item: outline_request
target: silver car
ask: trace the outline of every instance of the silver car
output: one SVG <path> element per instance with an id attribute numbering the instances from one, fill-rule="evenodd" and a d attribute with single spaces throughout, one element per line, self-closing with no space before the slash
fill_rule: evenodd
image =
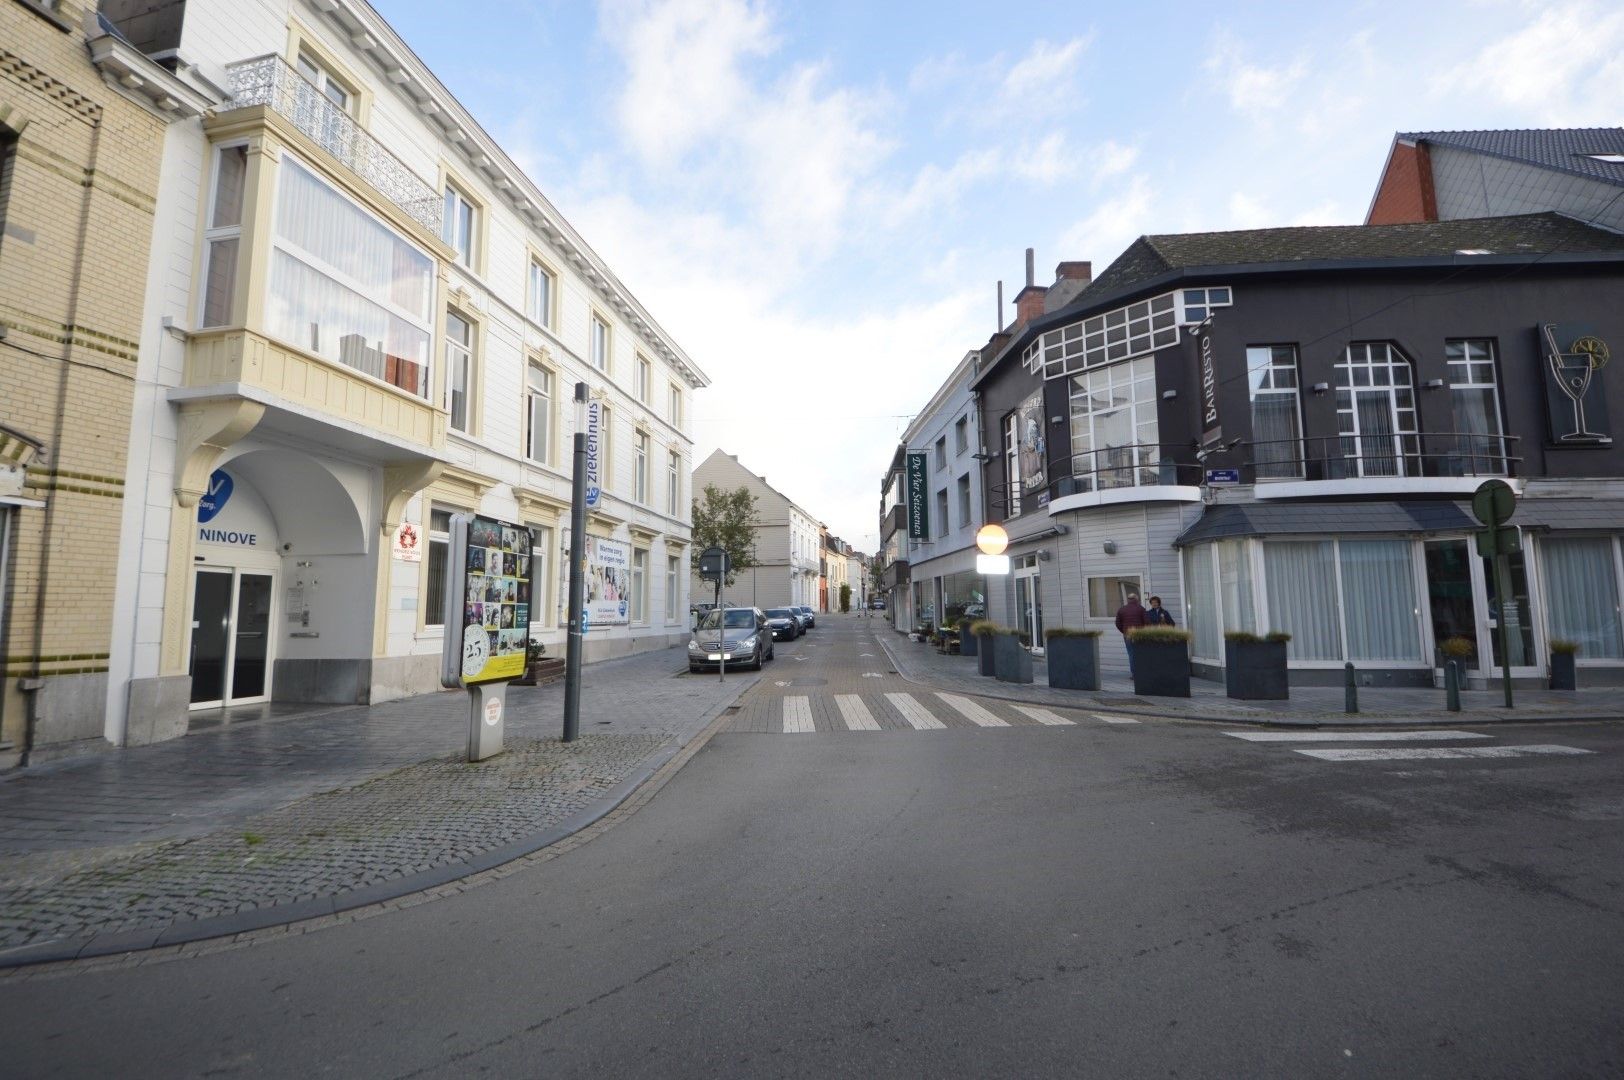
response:
<path id="1" fill-rule="evenodd" d="M 740 608 L 714 609 L 706 614 L 692 634 L 688 646 L 689 672 L 694 673 L 719 667 L 724 663 L 760 670 L 765 661 L 774 659 L 773 639 L 764 614 L 759 608 Z"/>

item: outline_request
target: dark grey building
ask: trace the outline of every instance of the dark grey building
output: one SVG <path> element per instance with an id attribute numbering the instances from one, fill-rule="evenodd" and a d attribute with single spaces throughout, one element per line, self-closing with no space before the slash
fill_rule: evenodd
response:
<path id="1" fill-rule="evenodd" d="M 1288 631 L 1294 682 L 1337 681 L 1347 660 L 1377 685 L 1432 682 L 1439 643 L 1458 636 L 1472 648 L 1471 677 L 1486 681 L 1503 663 L 1497 628 L 1506 619 L 1514 677 L 1543 678 L 1552 639 L 1577 640 L 1583 679 L 1624 682 L 1624 454 L 1613 441 L 1615 423 L 1624 421 L 1624 368 L 1609 364 L 1611 348 L 1624 344 L 1624 236 L 1553 213 L 1446 222 L 1142 236 L 1072 302 L 991 341 L 975 382 L 985 429 L 1003 440 L 984 473 L 989 517 L 1006 519 L 1017 569 L 993 614 L 1018 623 L 1040 645 L 1043 624 L 1104 627 L 1128 591 L 1159 595 L 1193 633 L 1198 667 L 1215 674 L 1223 660 L 1225 630 Z M 1509 598 L 1473 545 L 1469 495 L 1487 477 L 1505 478 L 1518 493 L 1523 550 L 1511 560 Z"/>

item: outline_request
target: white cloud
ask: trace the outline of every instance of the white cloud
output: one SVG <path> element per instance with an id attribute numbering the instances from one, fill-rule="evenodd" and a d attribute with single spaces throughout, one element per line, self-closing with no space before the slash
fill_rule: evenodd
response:
<path id="1" fill-rule="evenodd" d="M 1148 177 L 1141 173 L 1130 177 L 1125 190 L 1097 205 L 1093 212 L 1066 230 L 1060 239 L 1060 249 L 1065 259 L 1084 259 L 1093 262 L 1097 274 L 1120 254 L 1127 246 L 1141 235 L 1158 231 L 1152 226 L 1150 213 L 1156 198 Z"/>
<path id="2" fill-rule="evenodd" d="M 1229 202 L 1229 227 L 1237 229 L 1251 229 L 1267 227 L 1278 223 L 1271 209 L 1255 198 L 1243 192 L 1236 192 L 1231 195 Z"/>
<path id="3" fill-rule="evenodd" d="M 1093 149 L 1092 153 L 1094 160 L 1094 181 L 1096 185 L 1126 172 L 1132 168 L 1139 158 L 1138 147 L 1126 146 L 1118 143 L 1114 140 L 1108 140 Z"/>
<path id="4" fill-rule="evenodd" d="M 1074 81 L 1080 58 L 1092 43 L 1093 35 L 1089 34 L 1058 44 L 1039 39 L 1025 56 L 1011 66 L 1002 81 L 1001 93 L 1008 100 L 1025 102 L 1047 99 L 1068 87 Z"/>
<path id="5" fill-rule="evenodd" d="M 1562 4 L 1523 5 L 1534 19 L 1514 32 L 1486 46 L 1433 81 L 1434 90 L 1447 94 L 1484 98 L 1512 108 L 1535 123 L 1566 127 L 1611 126 L 1619 124 L 1621 89 L 1624 84 L 1624 8 L 1579 0 Z"/>
<path id="6" fill-rule="evenodd" d="M 1308 70 L 1306 61 L 1301 57 L 1284 66 L 1269 66 L 1250 62 L 1241 43 L 1227 31 L 1220 31 L 1215 36 L 1211 55 L 1204 66 L 1213 76 L 1235 110 L 1256 119 L 1260 119 L 1293 104 L 1293 92 Z"/>

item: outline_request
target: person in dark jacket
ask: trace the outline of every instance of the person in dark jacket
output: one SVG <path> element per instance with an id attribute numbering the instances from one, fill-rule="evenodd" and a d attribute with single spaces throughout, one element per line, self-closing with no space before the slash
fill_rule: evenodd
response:
<path id="1" fill-rule="evenodd" d="M 1145 610 L 1146 624 L 1153 626 L 1159 625 L 1172 626 L 1177 625 L 1171 612 L 1163 607 L 1161 598 L 1153 595 L 1149 600 L 1150 607 Z"/>
<path id="2" fill-rule="evenodd" d="M 1134 652 L 1132 640 L 1129 636 L 1131 630 L 1148 625 L 1147 610 L 1139 603 L 1138 593 L 1130 593 L 1125 604 L 1120 607 L 1115 618 L 1115 626 L 1123 636 L 1128 659 L 1131 677 L 1134 667 Z"/>

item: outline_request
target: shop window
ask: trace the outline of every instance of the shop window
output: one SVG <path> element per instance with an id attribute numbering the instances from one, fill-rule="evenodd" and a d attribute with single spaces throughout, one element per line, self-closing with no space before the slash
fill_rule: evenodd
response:
<path id="1" fill-rule="evenodd" d="M 1097 619 L 1114 618 L 1119 608 L 1125 604 L 1130 593 L 1141 595 L 1141 578 L 1137 575 L 1091 577 L 1087 579 L 1088 617 Z"/>
<path id="2" fill-rule="evenodd" d="M 1606 537 L 1543 539 L 1539 545 L 1544 565 L 1550 637 L 1578 642 L 1580 660 L 1624 660 L 1624 637 L 1620 623 L 1620 592 L 1614 540 Z"/>
<path id="3" fill-rule="evenodd" d="M 471 323 L 456 313 L 448 310 L 445 323 L 444 358 L 446 366 L 445 407 L 448 413 L 448 423 L 452 429 L 465 434 L 473 434 L 473 406 L 475 391 L 474 329 Z"/>
<path id="4" fill-rule="evenodd" d="M 1216 661 L 1222 659 L 1222 624 L 1217 603 L 1212 551 L 1208 545 L 1186 547 L 1183 554 L 1185 626 L 1192 635 L 1192 653 L 1196 656 Z"/>
<path id="5" fill-rule="evenodd" d="M 1248 347 L 1246 353 L 1251 405 L 1254 468 L 1256 479 L 1298 478 L 1304 475 L 1298 373 L 1295 346 L 1281 345 Z"/>
<path id="6" fill-rule="evenodd" d="M 452 511 L 434 507 L 430 512 L 430 522 L 428 534 L 426 594 L 423 599 L 424 621 L 426 627 L 443 627 L 445 623 L 444 599 L 450 540 L 450 520 Z"/>
<path id="7" fill-rule="evenodd" d="M 1445 470 L 1448 474 L 1471 476 L 1506 472 L 1505 451 L 1497 386 L 1494 342 L 1486 339 L 1447 341 L 1445 351 L 1449 374 L 1454 431 L 1455 453 Z"/>
<path id="8" fill-rule="evenodd" d="M 247 149 L 244 144 L 217 147 L 214 157 L 214 174 L 204 238 L 205 243 L 202 308 L 198 325 L 203 327 L 230 325 L 235 298 L 235 284 L 241 231 L 247 164 Z"/>
<path id="9" fill-rule="evenodd" d="M 554 308 L 556 288 L 556 275 L 538 260 L 532 259 L 529 265 L 529 274 L 527 288 L 527 313 L 530 319 L 545 328 L 552 329 L 554 324 Z"/>
<path id="10" fill-rule="evenodd" d="M 269 332 L 294 346 L 339 363 L 419 397 L 428 398 L 435 265 L 425 254 L 285 152 L 279 168 L 276 221 L 266 316 Z"/>

